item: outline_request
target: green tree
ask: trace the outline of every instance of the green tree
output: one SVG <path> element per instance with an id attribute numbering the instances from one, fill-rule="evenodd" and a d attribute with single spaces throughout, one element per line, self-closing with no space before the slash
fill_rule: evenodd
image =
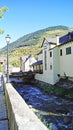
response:
<path id="1" fill-rule="evenodd" d="M 8 9 L 7 7 L 3 7 L 1 8 L 0 9 L 0 19 L 3 18 L 4 14 Z M 3 34 L 4 32 L 4 30 L 0 29 L 0 34 Z"/>
<path id="2" fill-rule="evenodd" d="M 2 72 L 2 65 L 0 63 L 0 72 Z"/>

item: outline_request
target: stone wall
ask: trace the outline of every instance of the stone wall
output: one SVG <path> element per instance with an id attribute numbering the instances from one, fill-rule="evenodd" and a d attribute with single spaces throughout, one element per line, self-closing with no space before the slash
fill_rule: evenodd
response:
<path id="1" fill-rule="evenodd" d="M 52 86 L 54 86 L 50 84 L 39 80 L 35 79 L 35 84 L 38 86 L 42 86 L 40 87 L 46 86 L 50 86 L 48 85 Z"/>
<path id="2" fill-rule="evenodd" d="M 5 87 L 5 91 L 6 101 L 8 114 L 9 122 L 10 130 L 48 130 L 46 127 L 30 109 L 23 99 L 22 98 L 18 93 L 13 87 L 10 83 L 8 83 L 4 85 Z"/>

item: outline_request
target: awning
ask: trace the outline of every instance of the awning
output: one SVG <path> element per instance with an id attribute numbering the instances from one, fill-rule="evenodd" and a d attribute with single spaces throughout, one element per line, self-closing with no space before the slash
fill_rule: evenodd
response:
<path id="1" fill-rule="evenodd" d="M 42 64 L 42 60 L 40 60 L 36 62 L 31 65 L 34 66 Z"/>

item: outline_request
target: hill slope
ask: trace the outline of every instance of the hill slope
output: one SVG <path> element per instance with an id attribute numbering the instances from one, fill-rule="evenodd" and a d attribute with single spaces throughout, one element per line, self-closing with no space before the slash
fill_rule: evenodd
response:
<path id="1" fill-rule="evenodd" d="M 61 36 L 65 34 L 69 31 L 70 31 L 69 27 L 63 26 L 59 25 L 61 26 L 57 26 L 49 27 L 45 29 L 40 30 L 29 34 L 25 35 L 14 42 L 10 44 L 9 45 L 9 52 L 10 60 L 11 64 L 15 65 L 19 65 L 19 60 L 20 56 L 30 54 L 30 53 L 34 55 L 36 57 L 37 52 L 40 51 L 42 42 L 44 37 L 55 37 L 57 35 Z M 7 53 L 7 49 L 6 46 L 0 50 L 0 55 L 5 55 Z"/>

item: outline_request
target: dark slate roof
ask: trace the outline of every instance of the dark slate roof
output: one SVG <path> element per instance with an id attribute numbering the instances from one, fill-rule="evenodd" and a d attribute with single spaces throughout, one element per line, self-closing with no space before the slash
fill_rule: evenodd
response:
<path id="1" fill-rule="evenodd" d="M 69 32 L 69 33 L 59 38 L 59 41 L 60 45 L 66 43 L 73 41 L 73 32 Z"/>
<path id="2" fill-rule="evenodd" d="M 36 62 L 31 65 L 34 66 L 42 64 L 42 60 L 40 60 Z"/>

